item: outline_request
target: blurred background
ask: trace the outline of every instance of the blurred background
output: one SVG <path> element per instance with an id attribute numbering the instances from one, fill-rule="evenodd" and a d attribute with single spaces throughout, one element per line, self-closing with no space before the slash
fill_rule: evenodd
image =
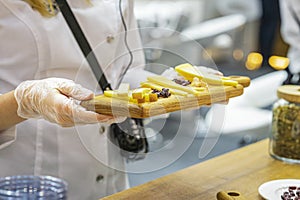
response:
<path id="1" fill-rule="evenodd" d="M 288 46 L 282 39 L 280 32 L 280 12 L 277 0 L 167 0 L 160 1 L 152 0 L 135 0 L 135 12 L 139 25 L 147 63 L 147 70 L 160 74 L 166 69 L 182 63 L 188 62 L 198 66 L 206 66 L 215 68 L 227 75 L 243 75 L 251 78 L 251 84 L 242 96 L 233 99 L 224 107 L 209 108 L 205 107 L 199 110 L 173 113 L 167 118 L 161 119 L 149 119 L 145 121 L 150 146 L 150 150 L 154 151 L 169 143 L 179 131 L 178 123 L 184 124 L 183 132 L 194 132 L 192 143 L 182 155 L 171 164 L 155 171 L 139 174 L 129 173 L 130 186 L 135 186 L 227 152 L 268 137 L 270 132 L 272 113 L 272 104 L 277 99 L 276 90 L 287 77 L 286 69 L 288 61 L 286 57 Z M 166 154 L 148 155 L 144 160 L 127 163 L 127 168 L 131 171 L 148 166 L 165 159 Z M 211 123 L 213 113 L 223 112 L 225 108 L 225 114 L 224 121 L 221 129 L 216 130 L 211 126 L 208 134 L 207 128 Z M 217 143 L 207 150 L 208 153 L 203 156 L 199 156 L 200 147 L 211 140 Z M 175 147 L 171 145 L 170 152 Z M 217 136 L 212 133 L 218 132 Z"/>

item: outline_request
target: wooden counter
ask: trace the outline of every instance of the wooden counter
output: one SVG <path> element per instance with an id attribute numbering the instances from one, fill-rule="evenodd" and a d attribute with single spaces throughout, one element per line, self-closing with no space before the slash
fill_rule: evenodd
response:
<path id="1" fill-rule="evenodd" d="M 166 200 L 183 199 L 211 200 L 216 199 L 217 192 L 224 190 L 235 190 L 241 192 L 243 196 L 250 200 L 262 200 L 258 192 L 258 187 L 263 183 L 272 180 L 290 178 L 300 179 L 300 165 L 287 164 L 270 157 L 268 153 L 268 141 L 267 139 L 220 156 L 198 164 L 174 173 L 144 184 L 104 198 L 106 200 L 123 200 L 121 199 L 140 200 L 154 199 L 158 200 L 162 199 Z"/>

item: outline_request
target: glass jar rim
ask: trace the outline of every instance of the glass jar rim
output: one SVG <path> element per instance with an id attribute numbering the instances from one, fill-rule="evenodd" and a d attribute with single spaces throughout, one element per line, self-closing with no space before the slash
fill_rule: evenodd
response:
<path id="1" fill-rule="evenodd" d="M 67 188 L 67 182 L 61 179 L 55 177 L 49 176 L 45 176 L 25 175 L 18 175 L 14 176 L 0 177 L 0 196 L 3 195 L 9 197 L 21 197 L 26 193 L 29 188 L 30 192 L 34 191 L 37 197 L 47 197 L 47 195 L 56 194 L 61 197 L 65 197 L 66 196 Z M 26 183 L 28 187 L 26 188 L 25 188 Z M 19 186 L 20 186 L 20 185 L 25 187 L 18 187 Z"/>
<path id="2" fill-rule="evenodd" d="M 296 103 L 300 103 L 300 86 L 298 85 L 281 85 L 277 90 L 277 95 L 278 97 L 290 102 Z"/>

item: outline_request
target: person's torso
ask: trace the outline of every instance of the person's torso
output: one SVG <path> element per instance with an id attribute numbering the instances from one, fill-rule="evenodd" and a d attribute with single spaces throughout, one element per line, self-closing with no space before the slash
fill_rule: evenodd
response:
<path id="1" fill-rule="evenodd" d="M 0 175 L 31 174 L 44 174 L 56 176 L 66 179 L 70 184 L 71 198 L 83 199 L 85 197 L 99 197 L 124 189 L 126 182 L 124 174 L 118 172 L 105 165 L 114 163 L 122 168 L 123 164 L 119 152 L 112 152 L 107 150 L 109 145 L 107 139 L 107 127 L 103 129 L 102 124 L 71 128 L 62 128 L 42 120 L 28 120 L 17 127 L 17 138 L 14 143 L 0 151 L 0 163 L 8 163 L 0 168 Z M 97 82 L 92 72 L 84 58 L 73 36 L 61 14 L 51 18 L 44 18 L 37 11 L 33 11 L 30 6 L 23 1 L 7 0 L 0 0 L 0 84 L 0 93 L 4 93 L 13 89 L 21 82 L 25 80 L 53 77 L 59 77 L 71 79 L 85 87 L 100 92 Z M 129 55 L 124 43 L 124 29 L 120 16 L 118 1 L 114 0 L 92 0 L 93 6 L 88 5 L 85 0 L 73 0 L 69 2 L 73 11 L 97 56 L 98 60 L 102 67 L 109 81 L 114 84 L 129 62 Z M 128 2 L 124 1 L 122 6 L 125 19 L 129 18 Z M 88 151 L 83 145 L 93 146 Z M 80 184 L 72 184 L 78 182 Z"/>

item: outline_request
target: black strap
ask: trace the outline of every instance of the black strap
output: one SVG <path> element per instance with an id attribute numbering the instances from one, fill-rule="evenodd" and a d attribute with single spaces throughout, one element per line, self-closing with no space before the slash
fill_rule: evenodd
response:
<path id="1" fill-rule="evenodd" d="M 56 1 L 61 12 L 66 21 L 74 36 L 77 42 L 89 64 L 97 80 L 99 85 L 103 91 L 107 90 L 108 89 L 112 89 L 110 84 L 109 84 L 101 67 L 90 45 L 73 13 L 69 5 L 66 0 L 56 0 Z"/>
<path id="2" fill-rule="evenodd" d="M 145 153 L 149 152 L 148 151 L 148 144 L 143 125 L 142 119 L 127 118 L 124 122 L 117 124 L 111 124 L 111 133 L 113 137 L 117 139 L 118 145 L 120 146 L 122 155 L 129 160 L 137 160 L 145 158 Z M 104 91 L 111 88 L 111 87 L 106 78 L 99 63 L 98 62 L 95 55 L 90 46 L 71 9 L 66 0 L 56 0 L 61 12 L 73 34 L 77 42 L 89 64 L 97 80 L 100 87 Z M 126 39 L 125 41 L 126 46 L 130 53 L 131 59 L 127 68 L 131 65 L 132 59 L 132 54 L 128 47 Z M 123 25 L 125 20 L 122 17 Z M 124 125 L 123 129 L 119 128 Z M 127 132 L 123 131 L 127 129 Z M 126 27 L 124 24 L 125 29 L 126 31 Z"/>

